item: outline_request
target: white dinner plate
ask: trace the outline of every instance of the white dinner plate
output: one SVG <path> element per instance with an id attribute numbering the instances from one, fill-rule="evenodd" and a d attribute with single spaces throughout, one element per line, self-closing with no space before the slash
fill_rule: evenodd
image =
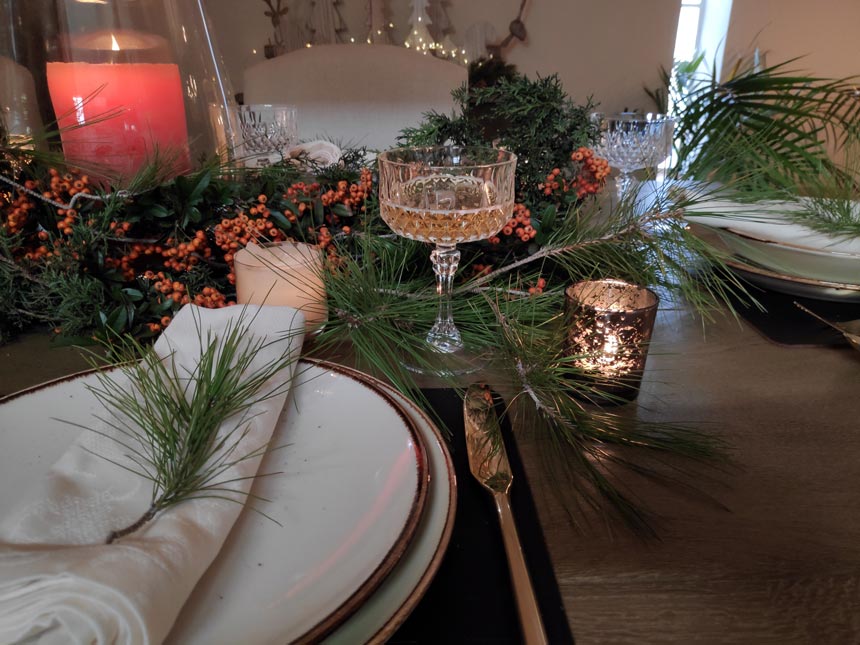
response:
<path id="1" fill-rule="evenodd" d="M 217 558 L 197 584 L 166 642 L 188 644 L 281 643 L 319 639 L 341 624 L 367 600 L 396 565 L 420 525 L 422 510 L 427 499 L 429 472 L 418 423 L 394 404 L 389 394 L 335 365 L 300 363 L 295 384 L 273 436 L 273 444 L 286 447 L 267 453 L 260 471 L 283 473 L 257 480 L 251 492 L 269 500 L 259 507 L 283 526 L 252 511 L 242 512 Z M 0 454 L 0 515 L 14 505 L 20 489 L 43 475 L 75 439 L 76 431 L 51 417 L 87 424 L 99 405 L 85 387 L 97 378 L 92 373 L 44 385 L 0 402 L 0 430 L 4 446 Z"/>
<path id="2" fill-rule="evenodd" d="M 829 282 L 856 284 L 860 281 L 860 238 L 823 234 L 791 220 L 787 213 L 803 208 L 802 203 L 786 202 L 766 202 L 755 204 L 745 204 L 723 200 L 697 204 L 687 209 L 685 216 L 687 220 L 716 230 L 723 241 L 735 254 L 781 274 Z"/>
<path id="3" fill-rule="evenodd" d="M 835 282 L 788 274 L 777 270 L 757 265 L 742 257 L 733 256 L 724 259 L 726 265 L 751 283 L 768 290 L 795 296 L 837 302 L 860 302 L 860 283 Z M 718 232 L 713 227 L 692 223 L 688 227 L 699 238 L 724 251 L 733 251 Z"/>
<path id="4" fill-rule="evenodd" d="M 836 302 L 856 303 L 860 301 L 860 284 L 835 283 L 807 278 L 782 274 L 735 259 L 728 259 L 725 264 L 749 282 L 765 289 L 794 296 Z"/>
<path id="5" fill-rule="evenodd" d="M 820 251 L 788 243 L 779 243 L 756 237 L 733 228 L 716 229 L 721 239 L 737 255 L 779 273 L 817 280 L 838 283 L 860 283 L 860 255 L 832 252 Z"/>
<path id="6" fill-rule="evenodd" d="M 390 575 L 368 601 L 342 626 L 324 641 L 329 645 L 352 645 L 365 642 L 384 643 L 405 620 L 423 596 L 442 561 L 451 536 L 456 512 L 456 479 L 452 459 L 440 431 L 420 408 L 387 386 L 380 384 L 413 419 L 417 424 L 428 452 L 431 481 L 428 503 L 418 531 L 406 552 Z M 357 375 L 356 378 L 370 378 L 365 375 Z"/>

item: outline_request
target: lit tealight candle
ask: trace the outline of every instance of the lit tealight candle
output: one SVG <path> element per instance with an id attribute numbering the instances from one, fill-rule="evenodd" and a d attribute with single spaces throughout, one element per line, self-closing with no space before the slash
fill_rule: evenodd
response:
<path id="1" fill-rule="evenodd" d="M 630 400 L 636 396 L 643 373 L 658 305 L 658 297 L 648 289 L 617 280 L 598 280 L 577 283 L 566 290 L 567 321 L 566 353 L 573 358 L 573 363 L 582 375 L 592 380 L 596 391 L 615 399 Z"/>
<path id="2" fill-rule="evenodd" d="M 326 321 L 328 313 L 323 275 L 323 259 L 320 247 L 306 244 L 287 242 L 262 246 L 252 243 L 234 255 L 234 271 L 236 280 L 237 302 L 241 304 L 259 304 L 291 306 L 303 312 L 306 320 L 306 329 L 308 333 L 318 330 Z"/>

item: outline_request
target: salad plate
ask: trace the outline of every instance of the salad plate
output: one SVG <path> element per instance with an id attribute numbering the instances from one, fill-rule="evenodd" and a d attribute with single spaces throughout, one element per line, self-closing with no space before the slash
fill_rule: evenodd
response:
<path id="1" fill-rule="evenodd" d="M 275 474 L 257 479 L 251 493 L 269 501 L 256 503 L 263 515 L 247 507 L 239 517 L 217 557 L 188 598 L 166 642 L 187 644 L 252 643 L 317 641 L 340 626 L 370 598 L 396 566 L 418 531 L 427 499 L 430 473 L 419 421 L 404 412 L 387 391 L 334 365 L 302 361 L 297 369 L 292 391 L 274 433 L 272 446 L 283 446 L 266 454 L 259 472 Z M 0 400 L 0 434 L 4 448 L 0 453 L 0 513 L 9 512 L 23 488 L 43 475 L 76 438 L 77 430 L 57 418 L 87 426 L 99 405 L 86 386 L 96 382 L 97 374 L 87 373 L 34 388 Z"/>

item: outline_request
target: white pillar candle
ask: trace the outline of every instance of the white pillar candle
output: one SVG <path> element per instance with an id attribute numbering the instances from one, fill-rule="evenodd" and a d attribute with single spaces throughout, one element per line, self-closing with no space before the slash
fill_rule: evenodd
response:
<path id="1" fill-rule="evenodd" d="M 323 263 L 322 250 L 316 246 L 300 243 L 284 242 L 284 243 L 262 246 L 252 243 L 234 255 L 234 271 L 236 280 L 237 302 L 243 304 L 286 305 L 301 310 L 306 317 L 306 329 L 308 333 L 316 331 L 326 322 L 328 313 L 323 275 Z"/>

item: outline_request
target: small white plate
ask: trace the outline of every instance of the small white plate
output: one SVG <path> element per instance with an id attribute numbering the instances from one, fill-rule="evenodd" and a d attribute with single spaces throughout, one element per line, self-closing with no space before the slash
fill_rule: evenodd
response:
<path id="1" fill-rule="evenodd" d="M 273 444 L 287 447 L 267 453 L 260 472 L 284 472 L 257 480 L 252 492 L 272 501 L 260 507 L 284 526 L 247 510 L 241 514 L 217 558 L 195 587 L 166 642 L 188 644 L 277 643 L 317 639 L 339 626 L 366 601 L 396 565 L 418 528 L 428 489 L 429 470 L 417 423 L 402 411 L 384 391 L 333 366 L 300 363 L 296 382 L 273 437 Z M 43 386 L 0 402 L 0 427 L 4 448 L 0 453 L 0 514 L 15 503 L 16 491 L 44 474 L 75 438 L 75 430 L 50 418 L 56 416 L 86 425 L 98 404 L 84 386 L 96 377 L 91 374 Z"/>

